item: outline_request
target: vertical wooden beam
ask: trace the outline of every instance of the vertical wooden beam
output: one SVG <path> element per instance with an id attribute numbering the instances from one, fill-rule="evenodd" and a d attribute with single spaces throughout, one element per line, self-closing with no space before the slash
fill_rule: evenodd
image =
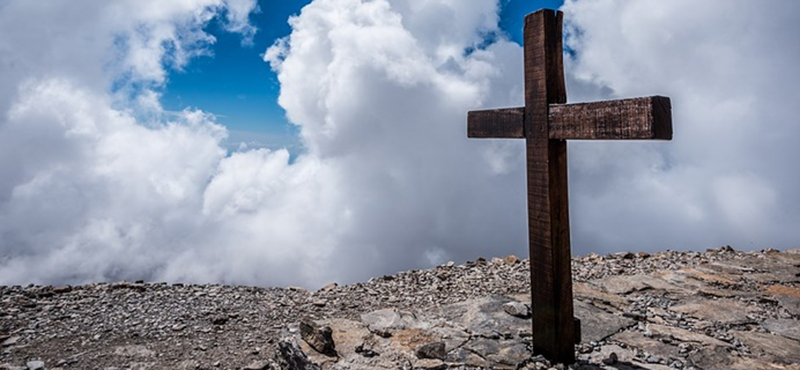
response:
<path id="1" fill-rule="evenodd" d="M 529 248 L 531 267 L 532 304 L 533 316 L 533 353 L 544 355 L 553 362 L 574 363 L 575 325 L 573 311 L 569 230 L 566 140 L 549 139 L 548 116 L 549 104 L 562 104 L 567 101 L 563 73 L 562 48 L 562 13 L 551 10 L 541 10 L 526 16 L 524 34 L 525 89 L 524 130 L 526 141 L 528 194 Z"/>

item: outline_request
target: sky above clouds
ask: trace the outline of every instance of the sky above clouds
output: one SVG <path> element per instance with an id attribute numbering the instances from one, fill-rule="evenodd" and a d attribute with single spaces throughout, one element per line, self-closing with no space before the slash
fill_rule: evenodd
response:
<path id="1" fill-rule="evenodd" d="M 319 286 L 331 281 L 347 282 L 440 263 L 512 254 L 527 256 L 523 142 L 514 140 L 467 140 L 466 110 L 523 104 L 522 49 L 507 24 L 512 3 L 504 1 L 404 0 L 315 0 L 306 5 L 294 3 L 297 15 L 274 27 L 253 20 L 277 10 L 270 1 L 230 0 L 47 2 L 0 0 L 0 205 L 0 284 L 135 280 Z M 743 249 L 798 247 L 800 232 L 800 178 L 793 162 L 800 152 L 794 141 L 800 129 L 792 104 L 800 98 L 800 45 L 794 40 L 800 29 L 800 4 L 789 0 L 771 2 L 769 9 L 749 1 L 643 1 L 579 0 L 564 3 L 567 89 L 570 102 L 660 94 L 672 97 L 674 134 L 672 142 L 571 142 L 568 147 L 573 254 L 627 250 L 700 249 L 728 244 Z M 263 130 L 259 145 L 231 146 L 231 138 L 250 128 L 235 125 L 214 102 L 191 97 L 192 85 L 227 94 L 225 71 L 209 72 L 209 84 L 194 85 L 188 78 L 203 78 L 197 63 L 231 57 L 215 44 L 235 40 L 243 51 L 258 45 L 264 87 L 240 98 L 242 104 L 274 94 L 281 109 L 267 108 L 269 120 L 283 114 L 302 151 L 273 131 Z M 232 70 L 229 78 L 248 78 Z"/>

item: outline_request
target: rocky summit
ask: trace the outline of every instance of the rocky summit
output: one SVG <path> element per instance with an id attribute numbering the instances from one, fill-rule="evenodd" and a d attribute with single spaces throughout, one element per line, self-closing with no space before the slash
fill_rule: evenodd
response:
<path id="1" fill-rule="evenodd" d="M 616 253 L 604 256 L 588 255 L 572 260 L 576 315 L 581 321 L 581 343 L 576 346 L 577 364 L 551 364 L 539 356 L 532 357 L 528 261 L 510 257 L 439 266 L 430 270 L 410 271 L 342 287 L 332 283 L 314 292 L 298 288 L 272 288 L 132 282 L 102 283 L 79 286 L 0 286 L 0 369 L 516 369 L 800 369 L 800 250 L 741 252 L 725 247 L 705 252 Z"/>

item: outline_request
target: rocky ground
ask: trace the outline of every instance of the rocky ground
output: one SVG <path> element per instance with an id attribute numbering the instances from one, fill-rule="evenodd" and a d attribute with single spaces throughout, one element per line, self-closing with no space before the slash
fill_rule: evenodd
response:
<path id="1" fill-rule="evenodd" d="M 313 292 L 297 288 L 270 288 L 130 282 L 92 284 L 74 287 L 30 286 L 0 287 L 0 369 L 446 369 L 531 369 L 566 368 L 530 355 L 529 261 L 508 257 L 456 265 L 452 263 L 429 270 L 405 272 L 347 286 L 329 285 Z M 582 343 L 575 347 L 578 361 L 569 368 L 601 369 L 800 369 L 800 250 L 739 252 L 726 247 L 705 252 L 622 253 L 574 258 L 573 270 L 576 316 L 582 320 Z"/>

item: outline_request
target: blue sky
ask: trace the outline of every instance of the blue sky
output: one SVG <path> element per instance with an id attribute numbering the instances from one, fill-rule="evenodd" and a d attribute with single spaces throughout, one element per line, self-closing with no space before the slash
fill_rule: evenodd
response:
<path id="1" fill-rule="evenodd" d="M 223 31 L 218 20 L 209 23 L 207 31 L 216 37 L 216 43 L 211 47 L 213 55 L 194 59 L 181 70 L 170 71 L 161 101 L 166 109 L 178 111 L 188 107 L 201 109 L 217 115 L 217 121 L 229 128 L 229 149 L 236 149 L 241 141 L 247 142 L 251 146 L 274 149 L 286 147 L 294 154 L 298 152 L 297 129 L 286 120 L 285 112 L 278 104 L 279 85 L 276 75 L 262 59 L 263 52 L 277 39 L 288 35 L 292 31 L 287 21 L 290 16 L 298 14 L 310 0 L 260 0 L 258 4 L 260 11 L 250 15 L 250 20 L 259 29 L 251 44 L 242 44 L 240 35 Z M 564 0 L 501 0 L 500 26 L 511 40 L 521 44 L 524 15 L 542 8 L 559 9 Z"/>

